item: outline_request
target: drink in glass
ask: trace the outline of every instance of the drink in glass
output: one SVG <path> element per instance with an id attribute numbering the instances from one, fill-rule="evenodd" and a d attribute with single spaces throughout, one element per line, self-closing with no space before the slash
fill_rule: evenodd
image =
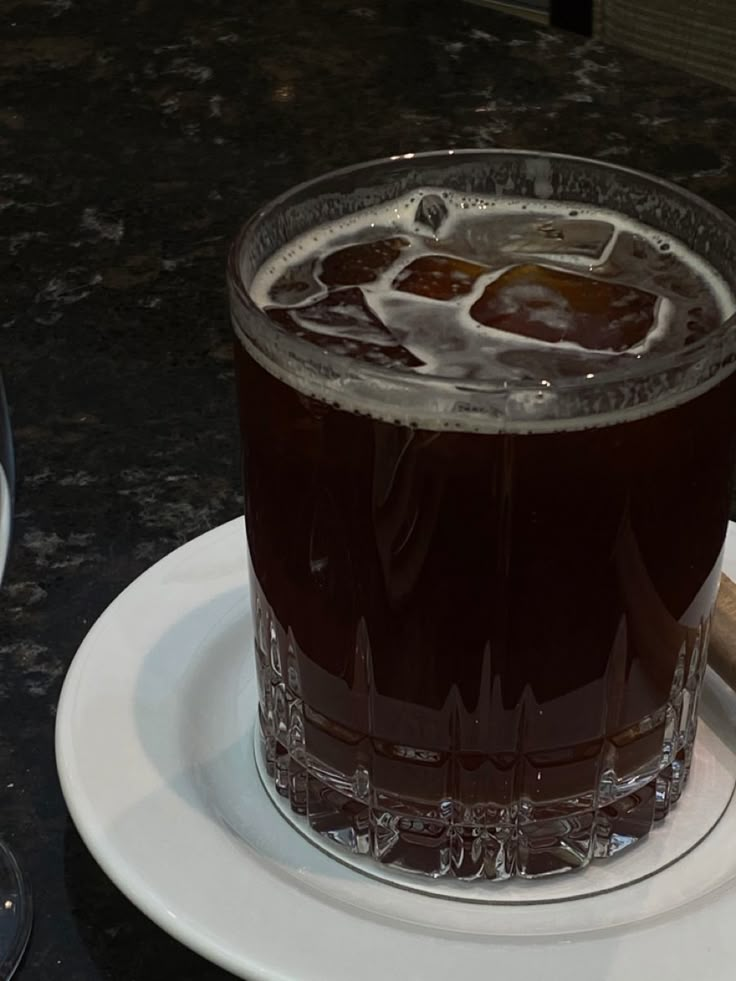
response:
<path id="1" fill-rule="evenodd" d="M 317 832 L 379 862 L 431 876 L 498 879 L 537 876 L 579 868 L 638 842 L 672 809 L 687 782 L 727 521 L 734 446 L 734 227 L 728 218 L 682 190 L 636 172 L 570 157 L 503 151 L 469 151 L 392 159 L 339 172 L 285 194 L 250 221 L 234 246 L 229 273 L 236 353 L 262 744 L 268 774 L 285 803 Z"/>

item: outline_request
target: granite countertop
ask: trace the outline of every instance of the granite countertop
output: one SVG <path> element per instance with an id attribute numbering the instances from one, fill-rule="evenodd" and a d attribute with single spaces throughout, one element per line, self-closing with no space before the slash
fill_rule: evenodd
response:
<path id="1" fill-rule="evenodd" d="M 0 831 L 17 850 L 36 891 L 36 925 L 20 979 L 161 979 L 212 980 L 227 977 L 154 927 L 115 889 L 88 854 L 67 815 L 56 778 L 53 750 L 55 708 L 65 671 L 88 627 L 122 588 L 173 547 L 238 514 L 241 507 L 229 333 L 224 296 L 224 263 L 228 243 L 242 219 L 267 197 L 330 167 L 391 153 L 449 146 L 511 146 L 570 151 L 632 165 L 683 183 L 736 216 L 736 94 L 632 55 L 454 0 L 286 0 L 282 3 L 166 0 L 7 0 L 0 32 L 2 174 L 0 178 L 0 249 L 3 265 L 0 352 L 16 434 L 18 480 L 15 543 L 0 604 L 0 761 Z"/>

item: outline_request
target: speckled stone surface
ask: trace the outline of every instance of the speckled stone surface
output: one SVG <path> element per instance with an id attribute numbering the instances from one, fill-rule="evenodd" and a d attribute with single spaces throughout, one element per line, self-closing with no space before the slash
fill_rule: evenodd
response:
<path id="1" fill-rule="evenodd" d="M 16 540 L 0 605 L 0 830 L 17 849 L 35 888 L 38 914 L 20 979 L 214 981 L 228 976 L 183 948 L 146 920 L 112 886 L 86 851 L 69 820 L 56 780 L 53 747 L 55 707 L 66 668 L 89 626 L 121 589 L 168 550 L 240 512 L 235 417 L 223 272 L 227 245 L 241 220 L 268 196 L 331 167 L 385 154 L 448 146 L 513 146 L 563 150 L 615 160 L 679 181 L 736 215 L 736 95 L 635 56 L 453 0 L 286 0 L 282 3 L 169 0 L 5 0 L 0 28 L 0 250 L 3 289 L 0 298 L 0 351 L 16 433 L 18 477 Z"/>

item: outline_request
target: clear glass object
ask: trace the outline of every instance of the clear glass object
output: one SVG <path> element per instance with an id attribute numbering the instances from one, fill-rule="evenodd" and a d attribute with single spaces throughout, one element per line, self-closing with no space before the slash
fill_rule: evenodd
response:
<path id="1" fill-rule="evenodd" d="M 32 903 L 30 889 L 13 853 L 5 843 L 0 840 L 0 977 L 9 979 L 14 973 L 24 953 L 30 933 L 32 921 Z M 12 441 L 9 415 L 2 379 L 0 376 L 0 583 L 2 579 L 10 543 L 12 519 L 14 475 Z"/>
<path id="2" fill-rule="evenodd" d="M 670 812 L 687 784 L 727 521 L 734 450 L 735 340 L 732 320 L 696 335 L 686 347 L 549 381 L 540 374 L 516 380 L 462 379 L 367 363 L 328 350 L 263 315 L 248 292 L 255 273 L 278 248 L 310 229 L 426 187 L 610 209 L 678 240 L 707 261 L 736 292 L 736 227 L 725 215 L 675 185 L 623 168 L 567 156 L 498 150 L 419 154 L 348 168 L 296 188 L 264 208 L 244 227 L 232 250 L 228 274 L 234 328 L 262 741 L 266 770 L 279 796 L 318 833 L 353 852 L 416 874 L 473 879 L 530 878 L 578 869 L 631 847 Z"/>

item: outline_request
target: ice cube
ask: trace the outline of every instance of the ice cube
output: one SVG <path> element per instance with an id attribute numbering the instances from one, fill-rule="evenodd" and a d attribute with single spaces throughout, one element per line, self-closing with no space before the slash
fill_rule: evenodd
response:
<path id="1" fill-rule="evenodd" d="M 620 231 L 606 261 L 592 267 L 591 271 L 595 276 L 616 278 L 621 277 L 635 278 L 642 284 L 666 295 L 694 300 L 708 294 L 708 287 L 696 271 L 679 260 L 668 248 L 663 251 L 657 245 L 638 234 L 626 231 Z"/>
<path id="2" fill-rule="evenodd" d="M 562 246 L 560 251 L 572 255 L 583 255 L 597 258 L 601 256 L 615 233 L 615 226 L 608 222 L 589 219 L 564 219 L 558 223 L 562 234 Z"/>
<path id="3" fill-rule="evenodd" d="M 655 251 L 643 237 L 637 234 L 626 231 L 621 231 L 616 235 L 616 239 L 604 262 L 591 266 L 591 274 L 603 278 L 616 278 L 627 274 L 646 275 L 646 269 L 644 262 L 655 255 Z"/>
<path id="4" fill-rule="evenodd" d="M 269 293 L 269 298 L 272 303 L 286 306 L 302 302 L 322 292 L 323 288 L 314 276 L 314 262 L 310 260 L 287 268 L 276 280 L 271 287 Z"/>
<path id="5" fill-rule="evenodd" d="M 471 213 L 461 216 L 453 223 L 450 234 L 443 236 L 441 245 L 444 251 L 460 256 L 470 261 L 474 260 L 490 265 L 507 264 L 506 253 L 515 249 L 517 243 L 525 241 L 529 236 L 535 224 L 544 220 L 545 216 L 541 213 L 520 215 L 516 214 L 499 214 L 491 212 Z"/>
<path id="6" fill-rule="evenodd" d="M 441 196 L 436 194 L 424 194 L 420 200 L 415 213 L 414 222 L 420 234 L 429 232 L 436 239 L 443 224 L 447 218 L 449 213 L 447 206 Z"/>
<path id="7" fill-rule="evenodd" d="M 508 246 L 503 250 L 525 255 L 535 254 L 539 255 L 554 254 L 561 258 L 565 255 L 598 258 L 602 255 L 615 232 L 615 228 L 611 223 L 597 220 L 577 218 L 555 218 L 531 223 L 518 239 L 509 241 Z"/>
<path id="8" fill-rule="evenodd" d="M 604 253 L 615 231 L 614 226 L 608 222 L 581 218 L 553 217 L 537 210 L 525 213 L 501 214 L 490 212 L 470 216 L 453 223 L 451 234 L 442 238 L 442 249 L 462 257 L 494 265 L 507 264 L 515 258 L 528 260 L 530 256 L 554 256 L 563 262 L 566 255 L 579 265 L 580 258 L 597 259 Z"/>
<path id="9" fill-rule="evenodd" d="M 325 349 L 371 363 L 385 365 L 420 366 L 422 362 L 401 345 L 394 336 L 368 306 L 361 290 L 357 286 L 333 290 L 315 302 L 296 307 L 268 307 L 265 311 L 269 318 L 296 336 L 306 339 Z"/>
<path id="10" fill-rule="evenodd" d="M 327 286 L 356 286 L 373 282 L 390 267 L 403 250 L 410 245 L 409 239 L 401 237 L 393 237 L 355 244 L 339 249 L 323 258 L 317 271 L 320 280 Z"/>
<path id="11" fill-rule="evenodd" d="M 627 350 L 643 340 L 654 323 L 657 298 L 654 294 L 635 288 L 537 265 L 525 265 L 512 268 L 490 283 L 470 310 L 471 316 L 482 325 L 548 343 L 567 341 L 589 350 L 618 352 Z"/>
<path id="12" fill-rule="evenodd" d="M 452 256 L 440 255 L 425 255 L 413 261 L 400 272 L 392 284 L 393 289 L 438 300 L 449 300 L 470 292 L 478 277 L 490 271 L 487 267 Z"/>

